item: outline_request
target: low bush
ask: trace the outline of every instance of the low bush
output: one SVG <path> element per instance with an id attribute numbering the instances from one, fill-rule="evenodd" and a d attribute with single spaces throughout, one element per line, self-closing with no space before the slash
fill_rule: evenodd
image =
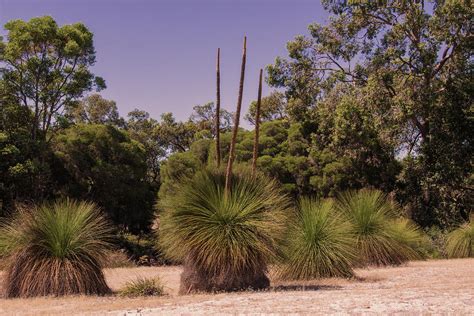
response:
<path id="1" fill-rule="evenodd" d="M 160 280 L 157 276 L 156 278 L 138 278 L 134 280 L 127 282 L 123 288 L 119 291 L 119 295 L 125 297 L 153 296 L 160 296 L 164 295 L 164 288 Z"/>

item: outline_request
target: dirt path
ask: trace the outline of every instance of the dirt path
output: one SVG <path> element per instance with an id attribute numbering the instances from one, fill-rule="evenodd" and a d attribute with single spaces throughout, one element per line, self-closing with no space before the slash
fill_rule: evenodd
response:
<path id="1" fill-rule="evenodd" d="M 79 314 L 96 315 L 100 314 L 121 315 L 218 314 L 266 314 L 270 313 L 289 314 L 367 314 L 375 313 L 384 314 L 441 314 L 474 315 L 474 259 L 460 259 L 458 260 L 437 260 L 422 262 L 412 262 L 403 267 L 375 268 L 357 271 L 358 279 L 349 281 L 338 279 L 323 280 L 305 283 L 276 283 L 269 292 L 250 292 L 177 296 L 180 267 L 110 269 L 106 271 L 107 280 L 114 290 L 120 288 L 123 283 L 137 276 L 160 276 L 167 287 L 168 296 L 157 298 L 144 298 L 130 299 L 114 297 L 79 297 L 0 300 L 0 315 L 43 315 L 60 314 L 64 315 Z"/>

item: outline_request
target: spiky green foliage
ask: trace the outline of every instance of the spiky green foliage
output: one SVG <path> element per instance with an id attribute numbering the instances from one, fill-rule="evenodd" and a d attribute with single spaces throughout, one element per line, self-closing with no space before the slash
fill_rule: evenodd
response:
<path id="1" fill-rule="evenodd" d="M 164 295 L 164 288 L 161 281 L 158 277 L 154 278 L 144 278 L 140 277 L 136 279 L 128 282 L 127 282 L 123 288 L 119 292 L 120 296 L 130 297 L 147 296 L 160 296 Z"/>
<path id="2" fill-rule="evenodd" d="M 106 283 L 101 268 L 110 247 L 111 229 L 107 222 L 100 214 L 95 205 L 90 203 L 66 200 L 57 203 L 28 208 L 20 208 L 12 220 L 8 222 L 3 222 L 0 226 L 0 253 L 7 257 L 7 264 L 5 284 L 5 293 L 7 297 L 24 297 L 54 295 L 83 294 L 105 294 L 111 292 Z"/>
<path id="3" fill-rule="evenodd" d="M 354 274 L 351 264 L 356 257 L 354 246 L 354 240 L 351 234 L 351 227 L 350 223 L 334 210 L 334 204 L 332 200 L 319 201 L 308 198 L 302 198 L 295 217 L 289 225 L 289 233 L 284 248 L 284 256 L 285 260 L 278 272 L 279 277 L 286 279 L 311 279 L 327 277 L 352 277 Z"/>
<path id="4" fill-rule="evenodd" d="M 409 259 L 414 260 L 424 258 L 426 258 L 430 249 L 432 246 L 428 236 L 417 226 L 414 222 L 407 218 L 400 217 L 390 221 L 389 226 L 394 239 L 406 247 L 407 254 L 409 255 Z"/>
<path id="5" fill-rule="evenodd" d="M 186 292 L 197 290 L 209 291 L 220 290 L 234 290 L 254 286 L 251 280 L 258 279 L 263 281 L 268 263 L 276 258 L 278 243 L 284 229 L 285 216 L 289 204 L 288 200 L 281 192 L 276 182 L 261 174 L 253 177 L 248 169 L 243 169 L 232 174 L 232 185 L 229 191 L 225 193 L 225 178 L 223 172 L 206 170 L 199 172 L 191 179 L 183 181 L 178 192 L 174 195 L 168 195 L 161 203 L 162 212 L 160 219 L 160 241 L 165 252 L 172 260 L 185 261 L 185 272 L 182 278 L 182 290 Z M 186 286 L 184 279 L 197 279 Z M 186 272 L 186 265 L 191 270 Z M 207 283 L 201 286 L 199 282 Z"/>
<path id="6" fill-rule="evenodd" d="M 474 213 L 470 217 L 470 221 L 466 223 L 449 234 L 447 239 L 446 250 L 449 258 L 461 258 L 474 257 Z"/>
<path id="7" fill-rule="evenodd" d="M 350 192 L 340 195 L 337 207 L 346 217 L 351 223 L 353 227 L 353 232 L 356 242 L 355 246 L 359 254 L 356 265 L 360 266 L 371 265 L 397 265 L 412 259 L 418 259 L 419 256 L 410 243 L 416 234 L 413 230 L 411 224 L 396 221 L 398 216 L 397 205 L 389 200 L 386 195 L 379 191 L 366 189 L 355 192 Z"/>

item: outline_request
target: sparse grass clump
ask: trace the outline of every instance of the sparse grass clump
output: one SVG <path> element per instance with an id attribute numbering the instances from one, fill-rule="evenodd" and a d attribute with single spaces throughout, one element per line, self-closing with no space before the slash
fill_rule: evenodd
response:
<path id="1" fill-rule="evenodd" d="M 244 169 L 232 175 L 232 185 L 229 191 L 225 191 L 225 178 L 222 172 L 206 170 L 197 173 L 193 178 L 182 182 L 179 192 L 174 195 L 170 195 L 161 201 L 160 234 L 160 241 L 165 252 L 171 259 L 184 262 L 184 270 L 181 280 L 181 292 L 186 293 L 194 291 L 229 291 L 249 288 L 258 289 L 268 287 L 270 282 L 266 276 L 267 264 L 277 257 L 277 246 L 284 230 L 285 216 L 288 212 L 289 201 L 282 193 L 275 181 L 261 174 L 253 177 L 248 170 Z"/>
<path id="2" fill-rule="evenodd" d="M 3 222 L 0 226 L 0 252 L 7 257 L 5 284 L 5 295 L 9 297 L 56 296 L 73 294 L 102 295 L 110 292 L 101 269 L 110 247 L 111 233 L 110 227 L 94 205 L 90 203 L 65 200 L 65 201 L 29 208 L 20 208 L 12 220 L 8 222 Z"/>
<path id="3" fill-rule="evenodd" d="M 355 246 L 359 254 L 356 266 L 377 265 L 397 265 L 413 259 L 419 259 L 420 256 L 413 246 L 418 242 L 421 233 L 413 223 L 403 220 L 397 220 L 399 213 L 396 205 L 387 198 L 382 192 L 375 190 L 361 190 L 357 192 L 350 192 L 343 194 L 339 197 L 338 208 L 346 217 L 352 225 L 355 238 Z"/>
<path id="4" fill-rule="evenodd" d="M 164 295 L 164 288 L 159 278 L 157 277 L 155 278 L 138 278 L 134 280 L 127 282 L 123 288 L 119 291 L 119 295 L 125 297 L 153 296 L 160 296 Z"/>
<path id="5" fill-rule="evenodd" d="M 309 198 L 305 198 L 300 201 L 297 214 L 289 226 L 289 232 L 284 248 L 284 262 L 278 273 L 280 278 L 290 280 L 311 279 L 329 277 L 352 277 L 354 274 L 351 264 L 356 257 L 350 223 L 334 210 L 334 204 L 332 200 L 318 201 Z"/>
<path id="6" fill-rule="evenodd" d="M 474 213 L 470 217 L 470 221 L 466 223 L 449 234 L 447 239 L 446 250 L 449 258 L 463 258 L 474 257 Z"/>

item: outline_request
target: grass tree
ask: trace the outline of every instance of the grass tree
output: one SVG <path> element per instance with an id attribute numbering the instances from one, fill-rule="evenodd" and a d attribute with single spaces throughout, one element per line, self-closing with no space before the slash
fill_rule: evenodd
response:
<path id="1" fill-rule="evenodd" d="M 217 168 L 220 168 L 221 157 L 220 146 L 220 108 L 221 104 L 220 87 L 220 49 L 219 47 L 217 51 L 216 72 L 216 107 L 215 122 L 216 144 L 215 142 L 216 148 L 216 162 Z"/>
<path id="2" fill-rule="evenodd" d="M 354 275 L 352 264 L 356 256 L 353 237 L 350 223 L 339 213 L 334 210 L 334 201 L 330 200 L 319 201 L 304 197 L 299 203 L 296 215 L 290 223 L 288 232 L 283 248 L 284 260 L 277 272 L 279 278 L 293 280 L 304 280 L 328 277 L 350 277 Z"/>
<path id="3" fill-rule="evenodd" d="M 262 91 L 262 85 L 263 69 L 260 69 L 259 79 L 258 96 L 256 108 L 255 123 L 255 128 L 254 145 L 253 149 L 252 170 L 252 171 L 255 176 L 256 170 L 258 154 L 259 140 L 260 116 L 261 103 Z"/>
<path id="4" fill-rule="evenodd" d="M 399 219 L 399 212 L 396 204 L 388 199 L 386 195 L 379 191 L 363 189 L 357 192 L 349 192 L 341 195 L 337 204 L 338 210 L 341 211 L 352 225 L 355 239 L 355 246 L 359 253 L 356 266 L 377 265 L 395 265 L 400 264 L 409 260 L 422 258 L 416 249 L 416 245 L 422 242 L 423 236 L 417 226 L 407 221 L 403 221 Z"/>
<path id="5" fill-rule="evenodd" d="M 285 227 L 285 217 L 288 212 L 289 201 L 282 193 L 276 182 L 262 174 L 255 178 L 248 169 L 235 170 L 230 190 L 225 189 L 225 174 L 218 170 L 204 170 L 199 172 L 191 179 L 183 181 L 178 192 L 174 195 L 167 195 L 160 203 L 163 210 L 160 219 L 159 239 L 166 255 L 171 259 L 184 262 L 184 269 L 181 279 L 180 293 L 187 293 L 201 291 L 230 291 L 250 288 L 257 289 L 268 287 L 269 283 L 266 273 L 268 264 L 276 259 L 278 246 Z"/>
<path id="6" fill-rule="evenodd" d="M 448 235 L 446 247 L 447 253 L 449 258 L 461 258 L 474 257 L 474 213 L 470 217 L 470 221 L 458 228 L 453 231 Z"/>
<path id="7" fill-rule="evenodd" d="M 52 295 L 56 296 L 73 294 L 102 295 L 110 292 L 102 272 L 102 265 L 110 248 L 111 232 L 109 224 L 100 214 L 97 208 L 91 203 L 66 200 L 52 204 L 46 204 L 39 207 L 19 209 L 15 217 L 10 222 L 3 222 L 0 226 L 0 254 L 6 256 L 5 293 L 6 297 L 27 297 Z"/>
<path id="8" fill-rule="evenodd" d="M 225 187 L 227 191 L 231 189 L 232 174 L 232 170 L 233 164 L 235 157 L 235 149 L 240 119 L 244 83 L 246 62 L 246 44 L 247 40 L 246 35 L 244 38 L 243 47 L 240 79 L 238 97 L 236 112 L 235 113 L 234 124 L 230 146 L 229 153 L 228 161 L 226 170 L 225 183 Z"/>

